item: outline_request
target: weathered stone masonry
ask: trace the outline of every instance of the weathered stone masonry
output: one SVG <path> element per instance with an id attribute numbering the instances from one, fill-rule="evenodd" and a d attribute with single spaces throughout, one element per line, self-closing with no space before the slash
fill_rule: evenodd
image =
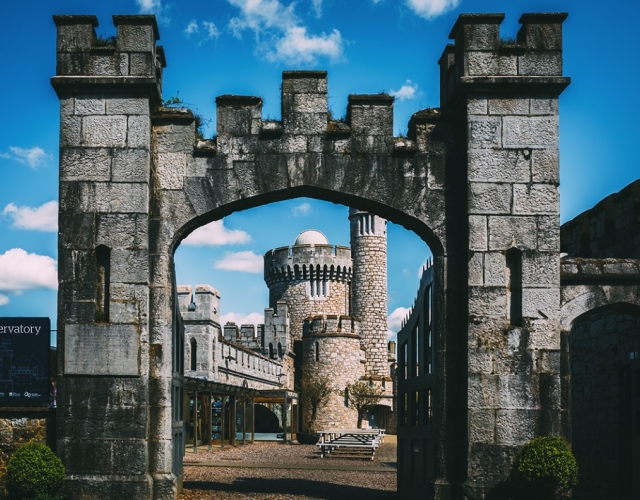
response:
<path id="1" fill-rule="evenodd" d="M 58 435 L 58 452 L 67 466 L 73 498 L 174 498 L 182 474 L 174 447 L 184 429 L 175 401 L 180 389 L 184 358 L 176 319 L 178 298 L 173 275 L 173 252 L 182 239 L 199 226 L 243 209 L 298 196 L 311 196 L 365 211 L 413 230 L 429 244 L 434 254 L 435 319 L 434 344 L 434 410 L 437 440 L 428 494 L 434 498 L 480 499 L 508 475 L 511 457 L 523 442 L 537 434 L 561 434 L 566 420 L 560 393 L 560 314 L 557 98 L 570 81 L 562 75 L 562 14 L 525 14 L 516 44 L 503 42 L 498 31 L 503 15 L 464 15 L 459 17 L 441 61 L 441 108 L 417 112 L 410 121 L 408 138 L 393 138 L 392 97 L 384 95 L 350 96 L 346 121 L 327 121 L 327 72 L 284 72 L 282 90 L 282 121 L 262 121 L 260 97 L 223 96 L 217 98 L 217 138 L 212 141 L 196 141 L 193 115 L 184 111 L 159 110 L 163 57 L 153 16 L 116 16 L 116 46 L 102 46 L 96 41 L 94 16 L 58 16 L 58 65 L 52 83 L 61 101 L 59 292 L 58 346 L 61 351 Z"/>

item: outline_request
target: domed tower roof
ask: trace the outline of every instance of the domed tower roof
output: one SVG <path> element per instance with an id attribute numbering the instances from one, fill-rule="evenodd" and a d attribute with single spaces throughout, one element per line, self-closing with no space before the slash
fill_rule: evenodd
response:
<path id="1" fill-rule="evenodd" d="M 317 230 L 306 230 L 300 233 L 295 240 L 294 245 L 328 245 L 329 243 L 327 237 L 321 232 Z"/>

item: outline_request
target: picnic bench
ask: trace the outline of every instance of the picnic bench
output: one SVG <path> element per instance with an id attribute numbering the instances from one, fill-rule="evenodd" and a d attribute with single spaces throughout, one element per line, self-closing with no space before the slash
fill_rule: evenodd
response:
<path id="1" fill-rule="evenodd" d="M 377 449 L 384 440 L 385 429 L 328 429 L 330 430 L 319 431 L 320 439 L 317 445 L 320 449 L 321 454 L 321 458 L 323 458 L 332 451 L 340 448 L 353 449 L 360 449 L 371 450 L 371 460 L 375 459 L 375 453 Z"/>

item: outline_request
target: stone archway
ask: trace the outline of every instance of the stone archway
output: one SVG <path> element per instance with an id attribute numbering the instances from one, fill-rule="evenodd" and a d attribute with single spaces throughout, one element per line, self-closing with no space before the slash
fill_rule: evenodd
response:
<path id="1" fill-rule="evenodd" d="M 562 23 L 566 14 L 525 14 L 517 48 L 499 38 L 503 15 L 461 15 L 450 34 L 456 44 L 447 46 L 441 59 L 441 109 L 423 110 L 411 117 L 408 138 L 393 137 L 393 98 L 387 95 L 350 95 L 346 121 L 327 121 L 327 75 L 324 71 L 283 72 L 282 121 L 262 121 L 260 97 L 222 96 L 217 99 L 217 138 L 212 141 L 196 140 L 193 114 L 185 110 L 159 110 L 164 57 L 154 16 L 113 16 L 117 31 L 115 47 L 96 43 L 94 16 L 54 16 L 58 28 L 57 74 L 51 81 L 61 101 L 59 301 L 58 347 L 62 350 L 60 365 L 58 452 L 67 466 L 73 498 L 173 498 L 180 480 L 174 453 L 181 434 L 180 408 L 183 349 L 173 274 L 173 249 L 196 227 L 239 210 L 297 196 L 309 196 L 364 209 L 411 229 L 425 240 L 434 253 L 438 293 L 436 345 L 438 363 L 435 408 L 438 414 L 437 478 L 430 493 L 437 498 L 480 498 L 508 475 L 511 456 L 532 433 L 560 433 L 560 400 L 555 393 L 535 396 L 541 378 L 559 383 L 559 373 L 531 365 L 532 350 L 559 351 L 558 318 L 558 157 L 557 98 L 570 81 L 562 75 Z M 517 247 L 521 272 L 517 278 L 523 306 L 521 322 L 509 322 L 506 252 Z M 108 298 L 97 292 L 97 247 L 110 250 Z M 98 298 L 109 305 L 108 314 L 96 315 Z M 502 347 L 504 337 L 520 339 Z"/>

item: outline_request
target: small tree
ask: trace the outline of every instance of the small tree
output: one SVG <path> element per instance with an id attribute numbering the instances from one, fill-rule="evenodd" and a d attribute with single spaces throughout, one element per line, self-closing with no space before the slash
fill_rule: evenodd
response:
<path id="1" fill-rule="evenodd" d="M 341 394 L 344 396 L 349 407 L 356 410 L 358 414 L 357 421 L 357 428 L 361 428 L 364 410 L 378 404 L 382 398 L 384 394 L 380 388 L 364 381 L 357 381 L 351 384 L 347 384 L 345 389 Z"/>
<path id="2" fill-rule="evenodd" d="M 298 390 L 302 407 L 306 409 L 308 417 L 306 423 L 306 430 L 310 433 L 315 433 L 315 423 L 317 416 L 319 410 L 326 406 L 333 391 L 330 384 L 330 379 L 325 376 L 320 376 L 310 377 L 303 373 L 300 381 Z"/>

